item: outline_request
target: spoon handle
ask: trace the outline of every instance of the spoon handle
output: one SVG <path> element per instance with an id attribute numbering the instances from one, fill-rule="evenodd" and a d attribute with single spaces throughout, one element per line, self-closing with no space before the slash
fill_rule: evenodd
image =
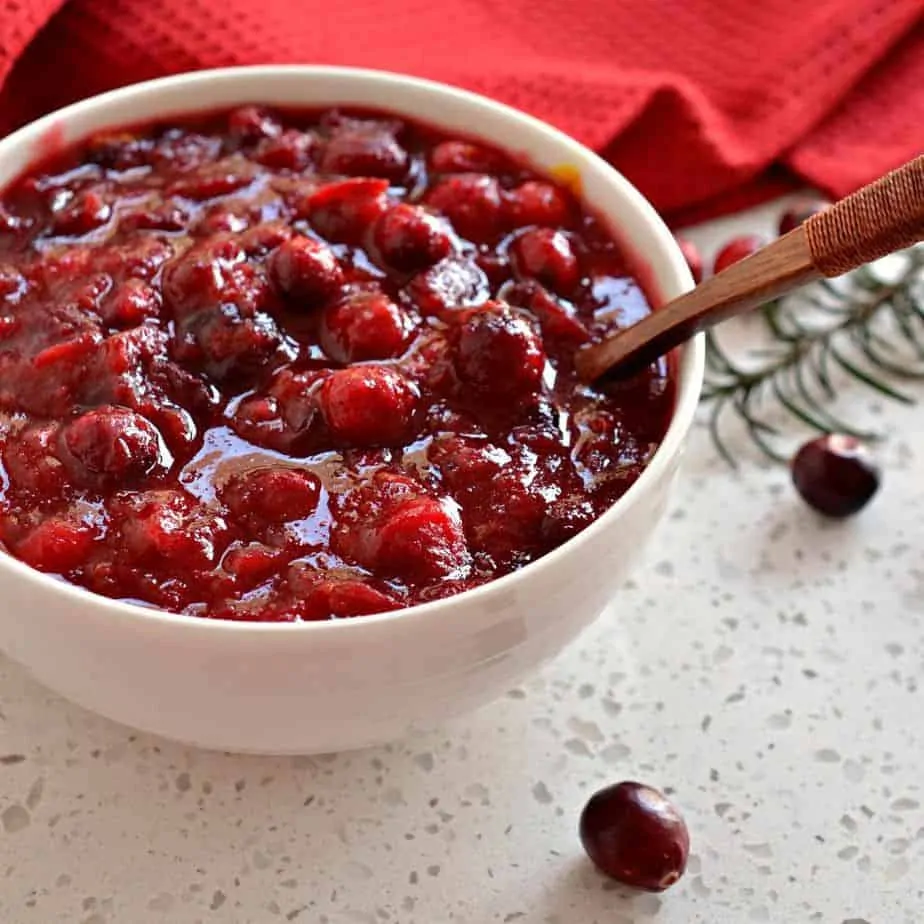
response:
<path id="1" fill-rule="evenodd" d="M 613 370 L 624 376 L 639 371 L 700 331 L 787 294 L 823 276 L 836 276 L 924 239 L 924 154 L 831 206 L 786 235 L 708 279 L 694 289 L 649 314 L 635 324 L 581 349 L 575 358 L 578 375 L 586 382 L 592 382 Z"/>
<path id="2" fill-rule="evenodd" d="M 924 154 L 906 164 L 807 220 L 804 226 L 814 264 L 825 277 L 837 276 L 898 250 L 910 246 L 924 237 Z"/>

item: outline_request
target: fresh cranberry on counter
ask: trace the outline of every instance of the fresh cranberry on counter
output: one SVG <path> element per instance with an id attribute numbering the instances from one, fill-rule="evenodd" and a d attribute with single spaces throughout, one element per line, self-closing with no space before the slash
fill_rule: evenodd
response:
<path id="1" fill-rule="evenodd" d="M 784 235 L 803 224 L 806 220 L 823 211 L 828 207 L 828 203 L 817 199 L 812 199 L 795 203 L 782 214 L 779 224 L 779 234 Z"/>
<path id="2" fill-rule="evenodd" d="M 756 235 L 745 235 L 733 239 L 724 246 L 715 257 L 713 268 L 714 273 L 718 274 L 732 265 L 750 256 L 765 246 L 766 242 L 763 237 Z"/>
<path id="3" fill-rule="evenodd" d="M 657 790 L 639 783 L 626 781 L 607 787 L 595 793 L 586 804 L 580 819 L 580 838 L 587 854 L 600 871 L 625 885 L 652 892 L 664 891 L 679 880 L 684 873 L 689 855 L 690 843 L 687 827 L 678 810 L 668 798 Z"/>
<path id="4" fill-rule="evenodd" d="M 682 237 L 676 237 L 677 243 L 681 250 L 689 268 L 694 281 L 697 285 L 702 281 L 704 274 L 704 266 L 703 259 L 698 247 L 691 241 Z"/>
<path id="5" fill-rule="evenodd" d="M 830 518 L 845 518 L 857 513 L 869 503 L 880 487 L 881 471 L 864 445 L 854 437 L 836 434 L 831 434 L 813 439 L 802 446 L 792 460 L 791 469 L 792 480 L 800 496 L 814 509 Z"/>

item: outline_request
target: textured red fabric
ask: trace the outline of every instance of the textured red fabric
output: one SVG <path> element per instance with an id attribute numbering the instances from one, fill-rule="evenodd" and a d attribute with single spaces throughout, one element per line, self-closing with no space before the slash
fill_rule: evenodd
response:
<path id="1" fill-rule="evenodd" d="M 726 203 L 741 202 L 742 190 L 762 189 L 753 182 L 772 166 L 788 168 L 810 183 L 839 196 L 924 150 L 924 0 L 457 0 L 220 0 L 0 0 L 0 134 L 65 102 L 112 87 L 176 71 L 231 64 L 281 62 L 349 64 L 407 72 L 467 87 L 530 111 L 604 153 L 664 211 L 700 215 L 720 196 Z"/>

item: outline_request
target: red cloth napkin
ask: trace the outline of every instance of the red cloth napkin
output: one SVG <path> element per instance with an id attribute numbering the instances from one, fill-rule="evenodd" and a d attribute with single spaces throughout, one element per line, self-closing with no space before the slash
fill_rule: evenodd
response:
<path id="1" fill-rule="evenodd" d="M 476 90 L 531 112 L 604 153 L 662 209 L 678 220 L 711 209 L 718 197 L 725 205 L 746 202 L 751 191 L 778 188 L 763 182 L 770 167 L 783 168 L 834 195 L 841 195 L 924 150 L 924 0 L 463 0 L 175 0 L 0 0 L 0 134 L 63 103 L 123 84 L 178 71 L 230 64 L 283 62 L 351 64 L 417 74 Z"/>

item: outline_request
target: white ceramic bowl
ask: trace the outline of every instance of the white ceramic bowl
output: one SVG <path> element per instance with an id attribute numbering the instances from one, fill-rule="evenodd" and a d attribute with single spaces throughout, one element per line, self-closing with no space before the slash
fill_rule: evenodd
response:
<path id="1" fill-rule="evenodd" d="M 648 468 L 622 499 L 592 526 L 552 553 L 520 571 L 458 596 L 392 613 L 341 621 L 298 624 L 254 624 L 196 619 L 115 602 L 49 578 L 0 553 L 0 647 L 53 690 L 90 709 L 131 726 L 204 747 L 266 753 L 308 753 L 353 748 L 396 738 L 492 700 L 540 663 L 555 655 L 613 600 L 632 563 L 663 514 L 699 394 L 703 368 L 703 345 L 697 340 L 680 352 L 678 401 L 670 429 Z M 318 67 L 258 67 L 199 72 L 133 86 L 81 102 L 41 119 L 0 142 L 0 188 L 49 151 L 98 131 L 167 116 L 256 102 L 293 106 L 354 105 L 383 108 L 470 135 L 524 155 L 539 171 L 569 165 L 578 173 L 585 198 L 608 219 L 631 251 L 643 257 L 649 282 L 662 300 L 689 289 L 693 280 L 671 234 L 645 199 L 618 173 L 575 141 L 533 118 L 489 100 L 442 85 L 380 72 Z"/>

